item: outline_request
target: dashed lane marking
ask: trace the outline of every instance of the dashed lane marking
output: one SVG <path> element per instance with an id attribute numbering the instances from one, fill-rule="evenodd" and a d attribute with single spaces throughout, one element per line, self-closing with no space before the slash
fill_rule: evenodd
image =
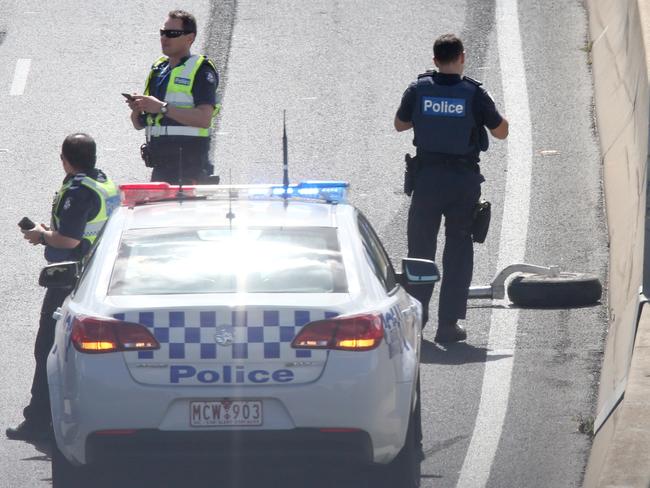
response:
<path id="1" fill-rule="evenodd" d="M 10 96 L 18 96 L 23 95 L 25 88 L 31 65 L 31 59 L 26 58 L 22 58 L 17 60 L 16 67 L 13 80 L 10 91 Z"/>

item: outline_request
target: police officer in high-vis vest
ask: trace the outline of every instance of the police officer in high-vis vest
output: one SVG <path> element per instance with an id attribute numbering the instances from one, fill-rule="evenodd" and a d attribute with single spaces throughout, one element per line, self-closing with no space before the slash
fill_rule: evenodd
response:
<path id="1" fill-rule="evenodd" d="M 119 189 L 101 170 L 95 168 L 96 156 L 96 144 L 91 136 L 81 133 L 68 135 L 63 142 L 60 156 L 66 175 L 53 203 L 50 225 L 38 224 L 30 230 L 22 230 L 25 239 L 34 245 L 43 245 L 46 260 L 50 263 L 69 261 L 80 261 L 88 252 L 111 213 L 120 204 Z M 55 321 L 52 316 L 55 310 L 62 304 L 71 289 L 48 288 L 43 301 L 34 351 L 36 362 L 29 405 L 23 410 L 24 420 L 18 427 L 6 429 L 8 439 L 27 440 L 41 440 L 49 437 L 51 420 L 46 364 L 48 355 L 54 340 Z"/>
<path id="2" fill-rule="evenodd" d="M 211 128 L 220 108 L 216 92 L 219 80 L 215 64 L 204 56 L 191 54 L 190 49 L 195 39 L 197 30 L 196 21 L 193 15 L 181 10 L 170 11 L 160 34 L 163 56 L 152 65 L 142 96 L 134 94 L 127 102 L 132 111 L 131 120 L 136 129 L 146 129 L 146 143 L 142 148 L 142 156 L 147 166 L 153 168 L 151 180 L 173 183 L 195 183 L 205 181 L 215 171 L 210 159 Z"/>
<path id="3" fill-rule="evenodd" d="M 505 139 L 508 134 L 508 121 L 499 114 L 492 99 L 481 83 L 463 75 L 465 56 L 462 41 L 451 33 L 437 38 L 433 47 L 436 70 L 422 73 L 405 91 L 394 121 L 396 131 L 403 131 L 413 128 L 417 165 L 408 222 L 408 255 L 416 258 L 435 259 L 437 237 L 442 218 L 445 217 L 445 245 L 442 262 L 443 275 L 440 293 L 436 341 L 442 343 L 466 340 L 466 331 L 457 323 L 466 317 L 467 302 L 473 267 L 473 246 L 471 231 L 475 207 L 481 194 L 481 184 L 484 180 L 479 168 L 479 152 L 487 150 L 488 140 L 485 126 L 497 139 Z M 428 319 L 428 312 L 433 286 L 411 286 L 409 292 L 423 304 L 424 322 Z"/>

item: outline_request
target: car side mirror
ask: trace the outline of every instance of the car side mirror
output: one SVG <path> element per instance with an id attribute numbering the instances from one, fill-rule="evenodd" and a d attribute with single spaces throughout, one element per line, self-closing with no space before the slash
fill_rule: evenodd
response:
<path id="1" fill-rule="evenodd" d="M 432 285 L 440 280 L 440 273 L 436 264 L 431 260 L 415 258 L 402 258 L 402 273 L 398 275 L 398 280 L 403 286 L 407 285 Z"/>
<path id="2" fill-rule="evenodd" d="M 39 278 L 39 285 L 48 288 L 74 288 L 80 275 L 80 263 L 76 261 L 70 261 L 52 264 L 44 267 L 41 271 Z"/>

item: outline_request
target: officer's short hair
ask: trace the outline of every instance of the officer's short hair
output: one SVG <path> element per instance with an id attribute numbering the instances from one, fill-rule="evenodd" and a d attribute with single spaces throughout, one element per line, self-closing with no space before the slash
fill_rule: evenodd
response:
<path id="1" fill-rule="evenodd" d="M 445 64 L 456 61 L 460 55 L 464 52 L 464 47 L 461 39 L 454 34 L 445 34 L 438 37 L 435 41 L 433 47 L 434 58 L 440 63 Z"/>
<path id="2" fill-rule="evenodd" d="M 181 19 L 183 26 L 183 30 L 188 32 L 197 33 L 197 25 L 195 17 L 190 13 L 186 11 L 182 10 L 173 10 L 169 12 L 168 17 L 174 19 Z"/>
<path id="3" fill-rule="evenodd" d="M 89 170 L 94 168 L 96 163 L 96 144 L 93 138 L 87 134 L 83 133 L 75 133 L 67 136 L 64 140 L 62 146 L 62 155 L 76 170 Z"/>

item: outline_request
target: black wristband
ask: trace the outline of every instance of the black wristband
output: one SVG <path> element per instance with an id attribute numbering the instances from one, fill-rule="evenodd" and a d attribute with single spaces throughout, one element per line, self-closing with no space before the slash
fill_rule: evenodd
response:
<path id="1" fill-rule="evenodd" d="M 46 246 L 47 244 L 45 237 L 45 232 L 41 232 L 40 235 L 40 242 L 41 244 Z"/>

